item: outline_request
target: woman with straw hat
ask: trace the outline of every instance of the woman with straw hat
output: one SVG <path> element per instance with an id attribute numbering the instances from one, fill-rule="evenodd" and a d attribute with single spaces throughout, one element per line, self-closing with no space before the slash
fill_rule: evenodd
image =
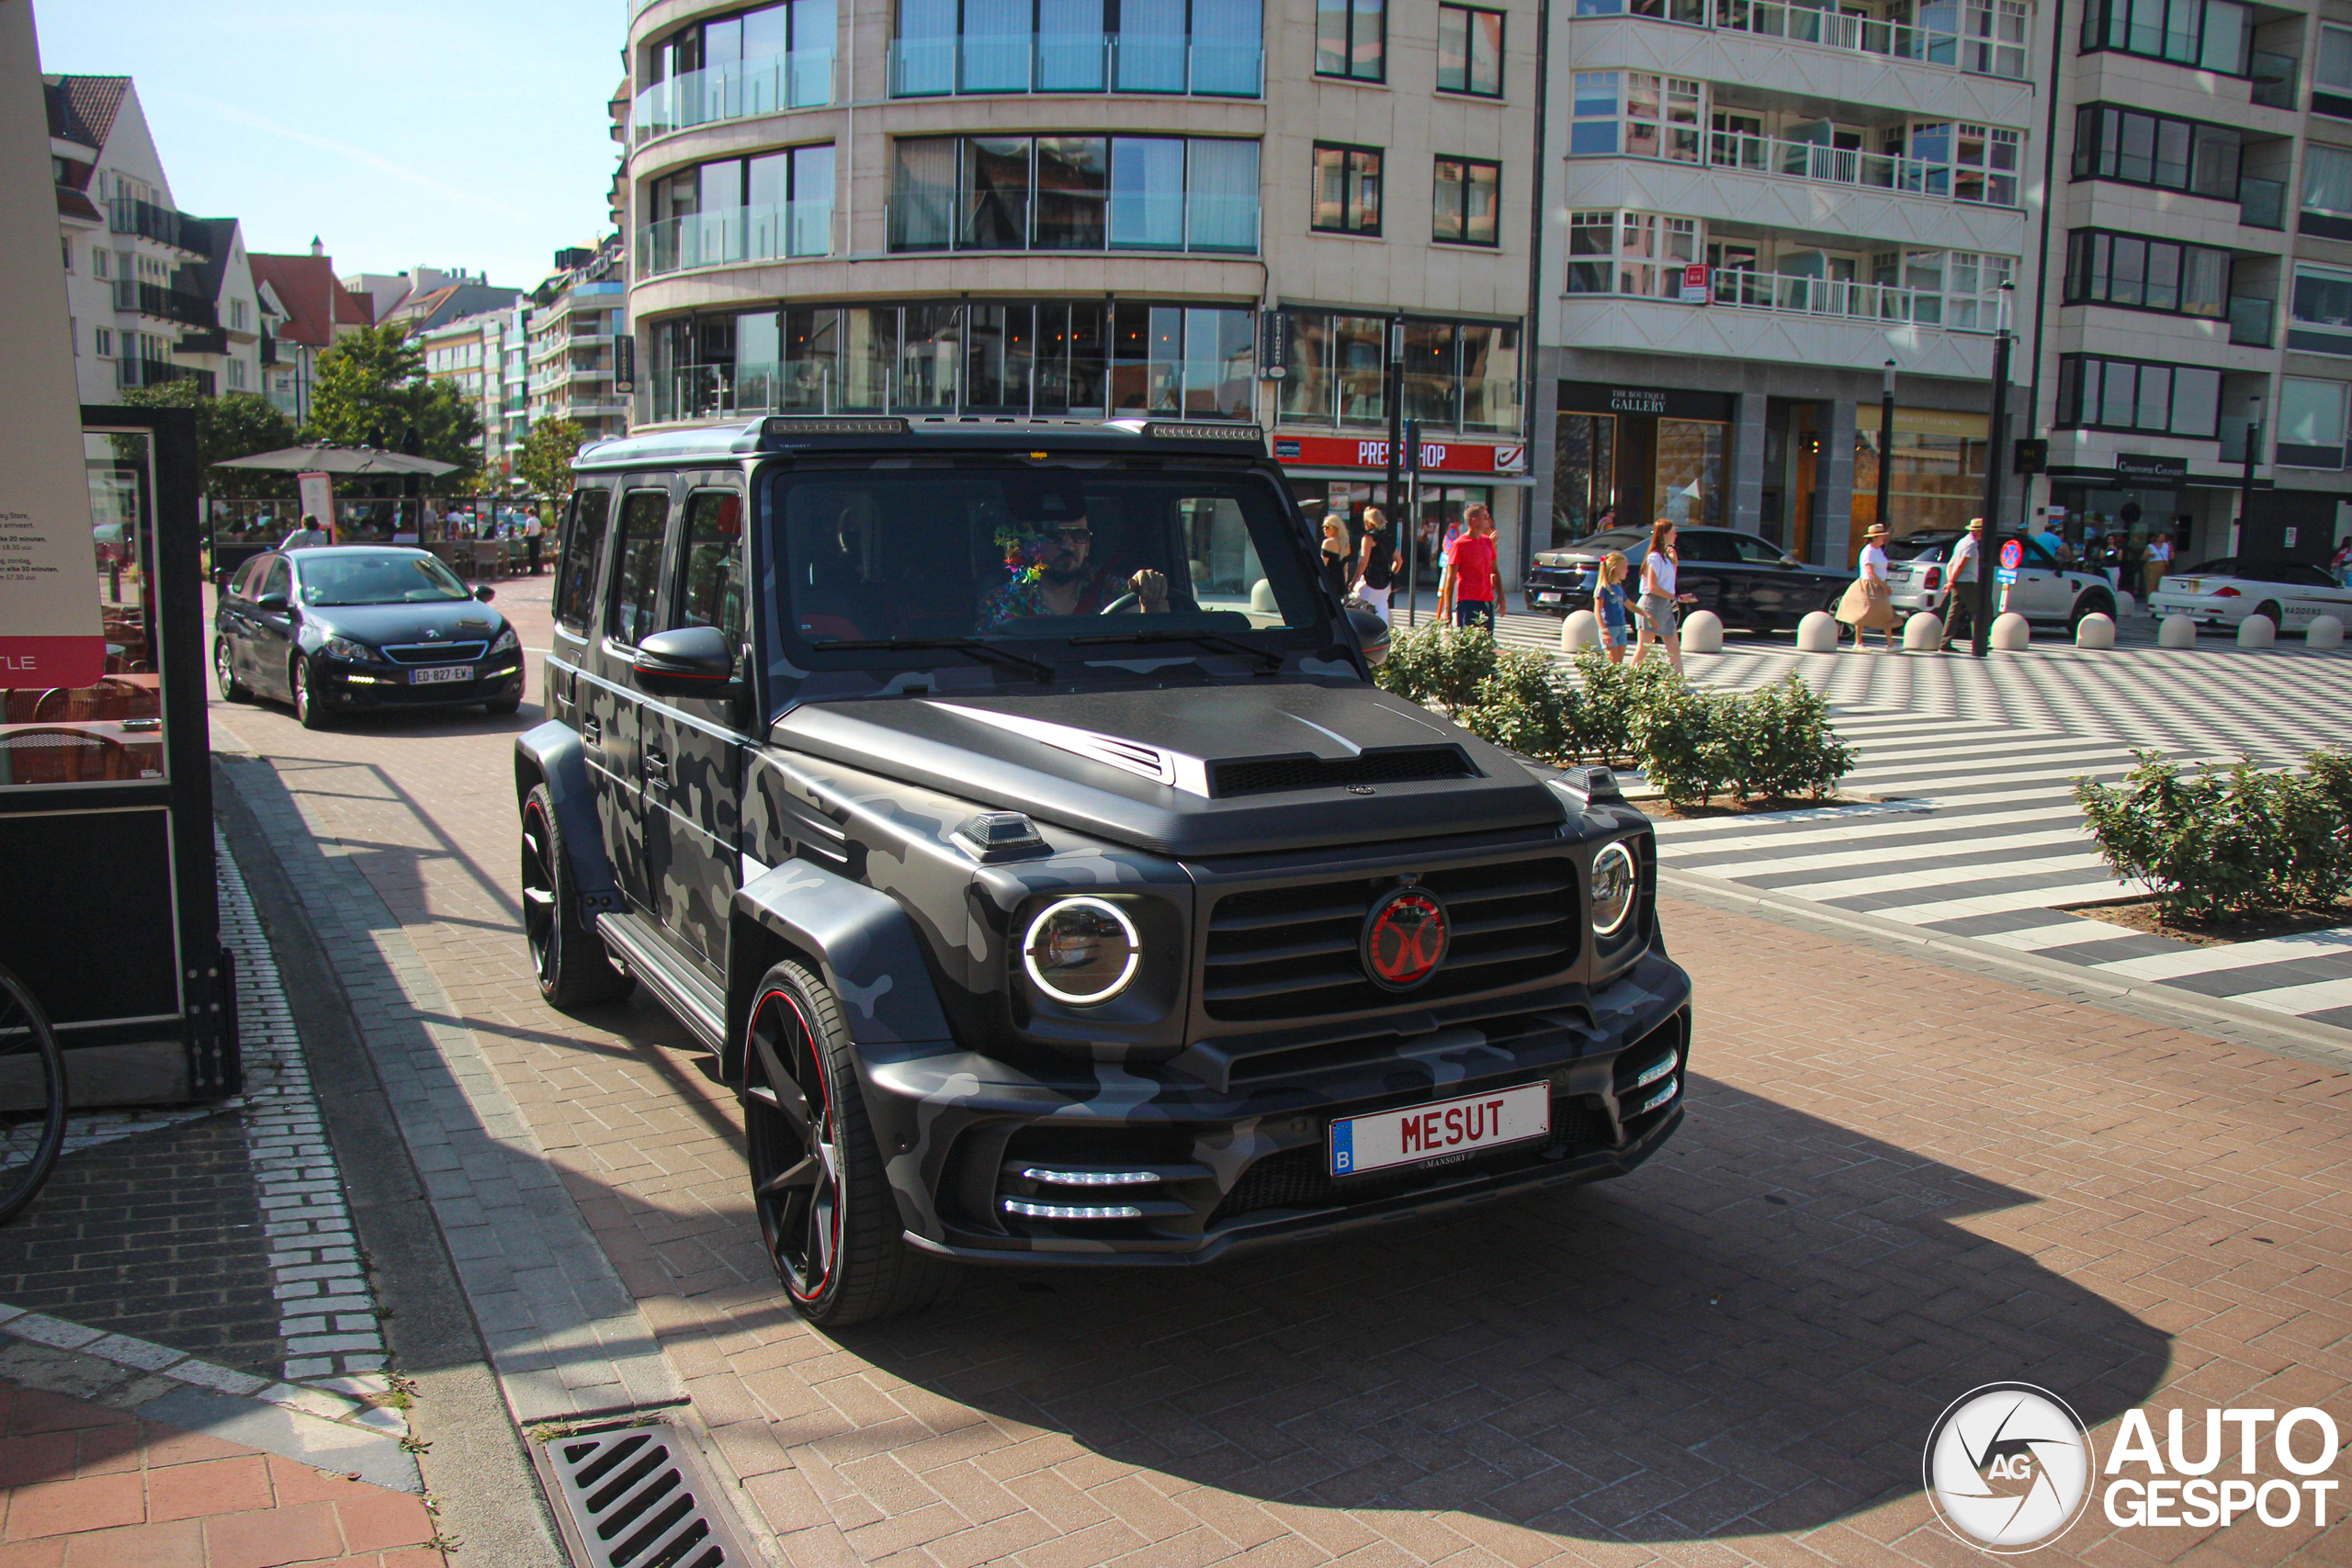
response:
<path id="1" fill-rule="evenodd" d="M 1873 523 L 1865 532 L 1865 544 L 1859 559 L 1860 575 L 1845 592 L 1835 617 L 1854 628 L 1857 652 L 1864 649 L 1868 628 L 1883 631 L 1887 652 L 1894 649 L 1894 630 L 1899 622 L 1893 609 L 1888 578 L 1889 559 L 1883 546 L 1889 534 L 1883 523 Z"/>

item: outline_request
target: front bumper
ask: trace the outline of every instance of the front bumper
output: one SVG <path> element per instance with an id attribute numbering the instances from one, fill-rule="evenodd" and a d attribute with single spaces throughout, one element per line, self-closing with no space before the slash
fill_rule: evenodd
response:
<path id="1" fill-rule="evenodd" d="M 469 679 L 416 685 L 410 681 L 412 666 L 366 664 L 313 655 L 313 669 L 320 680 L 322 694 L 338 708 L 353 710 L 406 710 L 476 705 L 519 698 L 524 692 L 524 669 L 520 650 L 488 657 L 473 663 Z"/>
<path id="2" fill-rule="evenodd" d="M 1600 990 L 1547 993 L 1533 1010 L 1327 1053 L 1324 1066 L 1227 1091 L 1173 1064 L 1073 1068 L 1051 1079 L 974 1053 L 860 1062 L 865 1099 L 912 1247 L 971 1263 L 1181 1267 L 1280 1243 L 1317 1239 L 1555 1186 L 1620 1176 L 1647 1159 L 1679 1127 L 1690 1040 L 1690 978 L 1656 951 Z M 1337 1119 L 1540 1082 L 1551 1087 L 1551 1134 L 1491 1152 L 1336 1179 L 1328 1172 L 1327 1131 Z M 1006 1212 L 1006 1199 L 1034 1207 L 1135 1209 L 1122 1217 L 1055 1218 Z M 1057 1176 L 1115 1172 L 1150 1179 L 1090 1186 L 1023 1177 L 1040 1168 Z"/>

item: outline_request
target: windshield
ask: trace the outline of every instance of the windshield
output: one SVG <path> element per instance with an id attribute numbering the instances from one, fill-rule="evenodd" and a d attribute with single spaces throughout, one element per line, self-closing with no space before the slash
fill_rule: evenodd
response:
<path id="1" fill-rule="evenodd" d="M 469 590 L 436 558 L 427 556 L 390 554 L 311 558 L 299 562 L 300 599 L 303 604 L 322 606 L 439 603 L 469 599 Z"/>
<path id="2" fill-rule="evenodd" d="M 1326 626 L 1331 612 L 1307 571 L 1305 537 L 1280 495 L 1261 479 L 1245 472 L 1141 470 L 1105 467 L 876 468 L 778 474 L 766 513 L 772 566 L 781 582 L 780 628 L 789 640 L 819 651 L 916 641 L 927 644 L 1250 637 L 1272 629 Z"/>

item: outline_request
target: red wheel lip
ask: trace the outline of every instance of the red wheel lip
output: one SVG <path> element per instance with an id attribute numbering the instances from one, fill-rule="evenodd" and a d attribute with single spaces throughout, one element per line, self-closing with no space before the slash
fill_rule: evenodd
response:
<path id="1" fill-rule="evenodd" d="M 746 1069 L 748 1074 L 750 1043 L 748 1037 L 756 1027 L 761 1015 L 771 1000 L 781 1000 L 790 1010 L 804 1034 L 810 1043 L 823 1118 L 830 1119 L 831 1110 L 830 1087 L 815 1051 L 815 1032 L 796 997 L 782 988 L 771 988 L 761 995 L 752 1007 L 747 1024 Z M 814 1303 L 829 1285 L 841 1253 L 842 1206 L 837 1187 L 836 1198 L 831 1221 L 831 1259 L 811 1291 L 804 1294 L 789 1279 L 784 1281 L 787 1294 L 797 1303 Z"/>

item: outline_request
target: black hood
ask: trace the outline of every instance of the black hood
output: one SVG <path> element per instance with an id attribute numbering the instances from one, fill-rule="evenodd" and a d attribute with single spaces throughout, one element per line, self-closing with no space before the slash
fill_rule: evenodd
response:
<path id="1" fill-rule="evenodd" d="M 1514 758 L 1430 711 L 1363 683 L 1261 681 L 1241 685 L 984 697 L 896 696 L 801 705 L 775 724 L 775 742 L 974 802 L 975 809 L 1012 809 L 1114 842 L 1183 857 L 1292 851 L 1348 842 L 1560 824 L 1565 817 L 1559 799 Z"/>
<path id="2" fill-rule="evenodd" d="M 439 633 L 438 640 L 461 642 L 494 640 L 506 625 L 503 615 L 489 605 L 472 599 L 439 603 L 372 605 L 319 605 L 303 607 L 303 620 L 321 630 L 374 647 L 424 641 L 426 632 Z"/>

